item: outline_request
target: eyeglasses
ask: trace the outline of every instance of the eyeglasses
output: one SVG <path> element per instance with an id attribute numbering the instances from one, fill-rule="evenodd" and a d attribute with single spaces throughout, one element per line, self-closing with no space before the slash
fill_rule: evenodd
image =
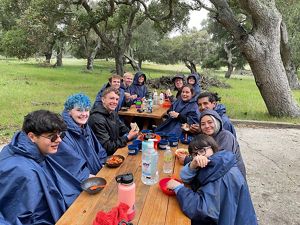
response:
<path id="1" fill-rule="evenodd" d="M 55 133 L 51 135 L 48 136 L 38 135 L 48 139 L 52 142 L 55 142 L 59 136 L 62 140 L 66 135 L 66 133 L 64 132 L 58 132 L 60 133 Z"/>
<path id="2" fill-rule="evenodd" d="M 195 151 L 191 153 L 191 155 L 193 158 L 199 155 L 205 156 L 203 155 L 205 155 L 207 150 L 211 148 L 211 146 L 206 146 L 208 147 L 194 147 L 194 149 Z"/>

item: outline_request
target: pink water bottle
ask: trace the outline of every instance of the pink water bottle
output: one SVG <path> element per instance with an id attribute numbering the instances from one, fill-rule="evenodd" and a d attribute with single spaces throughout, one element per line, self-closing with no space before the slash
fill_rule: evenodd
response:
<path id="1" fill-rule="evenodd" d="M 128 218 L 130 221 L 134 219 L 135 213 L 135 184 L 133 180 L 133 175 L 132 173 L 128 173 L 126 174 L 122 174 L 115 177 L 117 178 L 115 178 L 118 184 L 118 202 L 121 203 L 121 202 L 126 204 L 130 207 L 129 208 L 127 212 Z"/>

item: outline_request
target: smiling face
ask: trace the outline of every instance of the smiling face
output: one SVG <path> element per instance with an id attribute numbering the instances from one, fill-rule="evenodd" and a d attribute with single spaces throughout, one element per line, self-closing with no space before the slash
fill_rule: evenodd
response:
<path id="1" fill-rule="evenodd" d="M 194 77 L 190 77 L 190 79 L 189 77 L 187 81 L 188 83 L 189 84 L 193 85 L 197 82 L 196 81 Z"/>
<path id="2" fill-rule="evenodd" d="M 139 84 L 143 84 L 143 83 L 145 79 L 144 75 L 141 75 L 138 79 Z"/>
<path id="3" fill-rule="evenodd" d="M 42 155 L 52 154 L 56 153 L 58 149 L 58 145 L 60 144 L 62 140 L 58 133 L 44 133 L 40 135 L 37 135 L 29 131 L 28 136 L 31 140 L 31 141 L 35 143 L 40 151 Z M 50 139 L 55 139 L 54 136 L 56 136 L 56 140 L 52 142 Z"/>
<path id="4" fill-rule="evenodd" d="M 181 96 L 182 100 L 185 101 L 189 101 L 192 97 L 193 95 L 189 87 L 185 87 L 182 89 Z"/>
<path id="5" fill-rule="evenodd" d="M 210 136 L 214 134 L 215 128 L 215 124 L 211 116 L 207 115 L 206 115 L 202 117 L 200 122 L 200 126 L 202 133 Z"/>
<path id="6" fill-rule="evenodd" d="M 197 102 L 199 107 L 200 112 L 205 111 L 203 110 L 208 109 L 213 110 L 215 108 L 216 104 L 215 100 L 214 102 L 210 102 L 208 97 L 204 97 L 197 100 L 199 101 Z"/>
<path id="7" fill-rule="evenodd" d="M 111 87 L 112 87 L 118 90 L 119 89 L 121 84 L 121 80 L 117 78 L 112 78 L 110 83 Z"/>
<path id="8" fill-rule="evenodd" d="M 133 75 L 128 73 L 125 73 L 123 77 L 124 83 L 126 87 L 130 86 L 132 84 L 133 80 Z"/>
<path id="9" fill-rule="evenodd" d="M 82 126 L 87 123 L 87 121 L 89 117 L 90 113 L 89 109 L 84 109 L 76 107 L 74 108 L 73 109 L 69 111 L 69 114 L 76 123 L 80 126 Z"/>
<path id="10" fill-rule="evenodd" d="M 106 94 L 106 95 L 102 97 L 102 102 L 104 107 L 110 112 L 115 111 L 116 108 L 118 104 L 119 99 L 119 95 L 118 95 L 114 92 L 112 91 Z"/>

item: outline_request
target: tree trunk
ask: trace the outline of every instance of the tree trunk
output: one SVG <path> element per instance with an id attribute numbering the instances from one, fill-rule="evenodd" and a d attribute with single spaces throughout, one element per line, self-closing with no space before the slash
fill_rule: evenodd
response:
<path id="1" fill-rule="evenodd" d="M 189 60 L 185 60 L 184 62 L 186 67 L 190 70 L 191 74 L 197 73 L 196 65 L 191 61 Z"/>
<path id="2" fill-rule="evenodd" d="M 233 65 L 228 63 L 227 66 L 227 70 L 225 74 L 225 78 L 229 79 L 231 77 L 234 67 Z"/>
<path id="3" fill-rule="evenodd" d="M 61 53 L 64 51 L 60 50 L 61 51 L 57 54 L 55 66 L 57 67 L 61 67 L 63 65 L 62 58 L 63 54 Z"/>
<path id="4" fill-rule="evenodd" d="M 123 54 L 119 52 L 117 52 L 116 51 L 115 56 L 116 72 L 118 75 L 123 76 L 124 72 L 123 63 Z"/>
<path id="5" fill-rule="evenodd" d="M 129 63 L 135 72 L 136 71 L 140 71 L 141 69 L 141 68 L 140 64 L 135 61 L 133 57 L 127 54 L 124 54 L 124 57 L 129 61 L 126 63 Z"/>
<path id="6" fill-rule="evenodd" d="M 300 86 L 299 81 L 297 75 L 297 71 L 295 67 L 295 65 L 292 60 L 291 50 L 290 46 L 288 42 L 288 35 L 285 23 L 283 21 L 281 24 L 281 57 L 284 65 L 288 80 L 290 88 L 293 89 L 300 89 Z"/>
<path id="7" fill-rule="evenodd" d="M 86 65 L 87 70 L 93 71 L 91 70 L 93 70 L 93 66 L 94 58 L 92 56 L 88 56 L 87 59 L 87 67 Z"/>
<path id="8" fill-rule="evenodd" d="M 282 117 L 286 116 L 291 117 L 300 117 L 300 109 L 293 97 L 290 89 L 280 53 L 280 40 L 281 38 L 280 27 L 282 19 L 281 15 L 276 8 L 273 0 L 264 1 L 258 0 L 239 0 L 240 3 L 243 9 L 252 16 L 253 28 L 251 32 L 249 33 L 242 27 L 240 22 L 236 20 L 226 0 L 210 0 L 215 6 L 218 12 L 215 17 L 233 36 L 241 51 L 247 60 L 252 70 L 258 88 L 261 94 L 270 115 L 275 116 Z"/>
<path id="9" fill-rule="evenodd" d="M 50 52 L 46 52 L 45 55 L 45 62 L 46 64 L 50 64 L 52 55 L 52 51 Z"/>
<path id="10" fill-rule="evenodd" d="M 138 66 L 140 71 L 142 67 L 142 63 L 143 61 L 142 60 L 138 60 Z"/>
<path id="11" fill-rule="evenodd" d="M 100 38 L 98 38 L 97 45 L 90 54 L 88 51 L 87 64 L 87 68 L 86 66 L 87 70 L 93 71 L 91 70 L 93 70 L 93 66 L 94 60 L 98 52 L 101 47 L 101 42 Z"/>

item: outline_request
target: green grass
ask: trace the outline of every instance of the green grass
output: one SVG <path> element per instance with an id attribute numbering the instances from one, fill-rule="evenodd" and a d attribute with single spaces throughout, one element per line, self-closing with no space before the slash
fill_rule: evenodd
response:
<path id="1" fill-rule="evenodd" d="M 0 94 L 1 98 L 0 111 L 1 122 L 0 125 L 0 139 L 10 138 L 13 132 L 20 129 L 24 115 L 34 110 L 41 109 L 48 109 L 60 113 L 63 109 L 63 104 L 68 96 L 75 93 L 82 92 L 88 95 L 93 102 L 96 95 L 102 84 L 106 82 L 111 73 L 110 71 L 114 69 L 114 64 L 112 61 L 96 60 L 93 72 L 86 72 L 85 67 L 85 60 L 64 59 L 64 67 L 58 68 L 44 67 L 35 60 L 22 61 L 11 59 L 0 58 Z M 211 91 L 217 91 L 222 97 L 222 102 L 226 105 L 228 114 L 231 118 L 278 121 L 300 123 L 300 119 L 280 118 L 271 117 L 267 114 L 267 110 L 255 84 L 253 77 L 247 76 L 234 76 L 228 80 L 223 79 L 223 72 L 214 71 L 210 74 L 215 74 L 233 87 L 229 89 L 212 88 Z M 153 78 L 165 75 L 173 75 L 178 72 L 190 73 L 184 65 L 159 65 L 151 63 L 143 64 L 143 70 L 149 78 Z M 299 104 L 300 102 L 300 91 L 295 91 L 294 95 Z M 130 72 L 131 68 L 127 66 L 126 70 Z"/>

